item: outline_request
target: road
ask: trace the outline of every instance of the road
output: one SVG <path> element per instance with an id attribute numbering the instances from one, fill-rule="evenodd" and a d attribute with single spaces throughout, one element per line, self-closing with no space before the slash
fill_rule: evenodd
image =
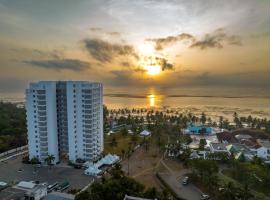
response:
<path id="1" fill-rule="evenodd" d="M 185 175 L 186 174 L 190 172 L 189 170 L 185 169 L 183 169 L 179 171 L 176 171 L 172 170 L 162 159 L 161 163 L 167 170 L 167 172 L 159 173 L 160 175 L 163 179 L 179 197 L 181 197 L 187 200 L 199 200 L 201 196 L 202 192 L 196 187 L 193 184 L 189 183 L 188 185 L 184 186 L 182 184 L 182 180 Z"/>

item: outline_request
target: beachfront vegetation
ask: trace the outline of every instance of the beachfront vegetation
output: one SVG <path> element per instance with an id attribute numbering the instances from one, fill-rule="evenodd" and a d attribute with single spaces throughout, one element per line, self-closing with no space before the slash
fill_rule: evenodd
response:
<path id="1" fill-rule="evenodd" d="M 0 153 L 11 149 L 25 145 L 27 140 L 26 120 L 25 109 L 16 107 L 16 105 L 11 103 L 6 103 L 0 102 Z"/>

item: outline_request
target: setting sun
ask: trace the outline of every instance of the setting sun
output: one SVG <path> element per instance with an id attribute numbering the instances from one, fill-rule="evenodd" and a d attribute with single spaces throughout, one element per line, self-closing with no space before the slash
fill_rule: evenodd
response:
<path id="1" fill-rule="evenodd" d="M 161 66 L 157 65 L 149 65 L 144 67 L 148 74 L 151 75 L 156 75 L 160 73 L 161 71 Z"/>

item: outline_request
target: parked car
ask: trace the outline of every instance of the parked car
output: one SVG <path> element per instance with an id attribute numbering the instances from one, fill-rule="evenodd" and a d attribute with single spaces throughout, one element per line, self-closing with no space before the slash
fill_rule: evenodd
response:
<path id="1" fill-rule="evenodd" d="M 189 176 L 188 178 L 187 176 L 183 178 L 182 183 L 183 185 L 187 185 L 189 180 Z"/>
<path id="2" fill-rule="evenodd" d="M 210 196 L 206 194 L 202 194 L 200 200 L 210 200 Z"/>

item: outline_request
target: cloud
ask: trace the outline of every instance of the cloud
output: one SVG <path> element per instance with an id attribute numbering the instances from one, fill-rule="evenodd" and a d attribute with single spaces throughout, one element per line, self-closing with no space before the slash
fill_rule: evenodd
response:
<path id="1" fill-rule="evenodd" d="M 204 39 L 194 41 L 190 46 L 190 48 L 198 48 L 202 50 L 209 48 L 223 48 L 224 43 L 226 43 L 230 45 L 235 45 L 239 46 L 242 45 L 241 39 L 240 36 L 234 35 L 229 35 L 225 33 L 224 29 L 221 28 L 214 31 L 214 32 L 210 34 L 206 34 L 203 38 Z"/>
<path id="2" fill-rule="evenodd" d="M 82 71 L 90 67 L 90 63 L 88 62 L 75 59 L 55 59 L 51 60 L 37 60 L 23 61 L 24 63 L 39 67 L 49 69 L 58 70 L 56 71 L 63 70 Z"/>
<path id="3" fill-rule="evenodd" d="M 195 40 L 194 36 L 190 35 L 192 34 L 184 33 L 182 33 L 176 36 L 169 36 L 164 38 L 160 38 L 146 39 L 146 41 L 154 42 L 155 44 L 155 49 L 158 51 L 162 50 L 166 47 L 170 45 L 172 45 L 180 41 L 186 40 L 193 41 Z"/>
<path id="4" fill-rule="evenodd" d="M 147 41 L 154 42 L 155 44 L 155 48 L 158 52 L 169 46 L 181 41 L 186 41 L 191 42 L 190 48 L 199 48 L 203 50 L 203 49 L 212 48 L 223 48 L 224 43 L 226 43 L 230 45 L 242 46 L 241 37 L 237 35 L 230 35 L 226 34 L 224 29 L 222 28 L 218 28 L 220 29 L 216 29 L 213 33 L 206 33 L 202 39 L 198 39 L 194 36 L 188 33 L 182 33 L 175 36 L 170 36 L 162 38 L 150 38 L 145 40 Z"/>
<path id="5" fill-rule="evenodd" d="M 110 62 L 115 58 L 113 57 L 122 56 L 131 56 L 135 58 L 138 58 L 138 56 L 135 51 L 133 47 L 133 46 L 125 44 L 123 46 L 122 44 L 110 43 L 106 41 L 99 39 L 85 39 L 84 41 L 83 39 L 84 46 L 90 55 L 97 60 L 101 62 Z"/>
<path id="6" fill-rule="evenodd" d="M 162 70 L 162 71 L 169 70 L 173 70 L 174 68 L 173 64 L 169 63 L 167 59 L 158 57 L 154 58 L 156 59 L 156 63 L 161 66 Z"/>
<path id="7" fill-rule="evenodd" d="M 130 67 L 132 65 L 128 62 L 121 62 L 120 64 L 125 67 Z"/>
<path id="8" fill-rule="evenodd" d="M 91 27 L 89 30 L 93 32 L 99 32 L 103 31 L 103 29 L 99 27 Z"/>

